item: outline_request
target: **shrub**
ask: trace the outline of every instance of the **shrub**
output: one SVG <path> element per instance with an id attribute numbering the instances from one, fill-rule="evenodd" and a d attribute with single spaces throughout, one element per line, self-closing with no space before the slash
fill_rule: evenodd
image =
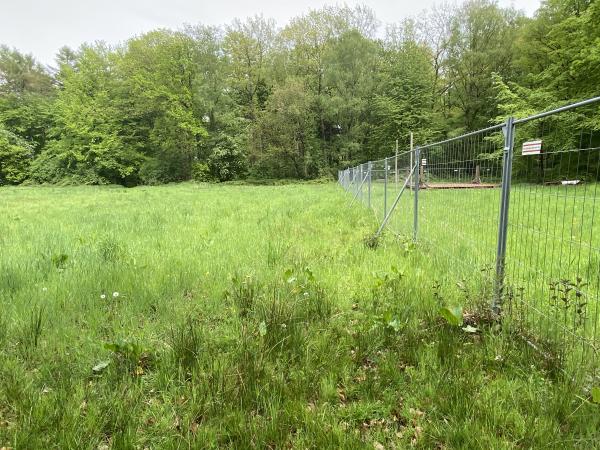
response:
<path id="1" fill-rule="evenodd" d="M 211 175 L 209 166 L 206 163 L 196 162 L 192 166 L 192 179 L 196 182 L 206 182 L 213 181 L 213 177 Z"/>
<path id="2" fill-rule="evenodd" d="M 109 184 L 109 181 L 97 174 L 94 168 L 80 164 L 79 165 L 80 157 L 74 152 L 57 153 L 57 141 L 50 142 L 47 148 L 34 159 L 29 169 L 29 179 L 35 183 L 48 183 L 64 185 L 77 185 L 81 184 L 90 185 L 102 185 Z"/>
<path id="3" fill-rule="evenodd" d="M 33 156 L 33 147 L 25 140 L 7 130 L 0 124 L 0 185 L 7 184 L 18 184 L 22 182 L 27 178 L 29 166 Z"/>
<path id="4" fill-rule="evenodd" d="M 208 165 L 211 175 L 216 179 L 220 181 L 227 181 L 238 178 L 244 174 L 246 170 L 246 160 L 244 155 L 233 138 L 226 136 L 222 136 L 217 142 L 208 159 Z"/>
<path id="5" fill-rule="evenodd" d="M 155 185 L 163 183 L 167 180 L 166 179 L 163 168 L 162 169 L 161 164 L 156 158 L 148 158 L 141 166 L 139 170 L 139 177 L 142 183 L 146 185 Z"/>

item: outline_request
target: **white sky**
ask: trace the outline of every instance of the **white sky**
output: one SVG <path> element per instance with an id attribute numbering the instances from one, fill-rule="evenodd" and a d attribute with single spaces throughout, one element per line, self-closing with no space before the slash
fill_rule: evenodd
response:
<path id="1" fill-rule="evenodd" d="M 274 18 L 281 27 L 291 18 L 327 4 L 364 4 L 372 8 L 382 23 L 393 23 L 415 14 L 441 1 L 431 0 L 370 0 L 358 1 L 348 0 L 344 2 L 317 0 L 105 0 L 0 0 L 0 44 L 5 44 L 26 53 L 31 53 L 43 64 L 52 64 L 57 50 L 64 44 L 76 49 L 81 43 L 102 40 L 113 45 L 142 32 L 161 27 L 176 29 L 187 23 L 192 24 L 200 23 L 215 25 L 228 23 L 236 17 L 241 19 L 261 13 L 266 17 Z M 502 6 L 513 6 L 531 15 L 540 4 L 540 0 L 498 0 Z"/>

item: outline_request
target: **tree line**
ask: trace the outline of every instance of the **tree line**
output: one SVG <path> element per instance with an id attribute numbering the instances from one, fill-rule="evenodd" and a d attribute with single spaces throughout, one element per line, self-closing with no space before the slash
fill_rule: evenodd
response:
<path id="1" fill-rule="evenodd" d="M 120 45 L 86 44 L 77 49 L 61 48 L 52 67 L 42 65 L 32 56 L 6 46 L 0 46 L 0 184 L 45 183 L 121 184 L 128 186 L 190 180 L 223 181 L 241 178 L 312 178 L 332 176 L 338 169 L 392 154 L 395 141 L 406 148 L 411 130 L 420 143 L 488 126 L 509 114 L 521 115 L 599 94 L 600 80 L 600 0 L 546 0 L 531 19 L 512 8 L 504 8 L 490 0 L 471 0 L 456 6 L 441 5 L 410 19 L 383 27 L 368 7 L 337 6 L 313 10 L 278 28 L 274 21 L 258 16 L 219 27 L 192 24 L 179 30 L 159 29 L 134 37 Z M 600 123 L 591 121 L 589 128 L 599 130 Z"/>

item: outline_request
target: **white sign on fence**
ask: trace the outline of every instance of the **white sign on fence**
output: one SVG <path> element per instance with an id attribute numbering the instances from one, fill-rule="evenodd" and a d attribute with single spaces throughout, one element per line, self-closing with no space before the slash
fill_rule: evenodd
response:
<path id="1" fill-rule="evenodd" d="M 522 150 L 522 155 L 532 155 L 541 154 L 542 148 L 542 140 L 534 140 L 532 141 L 528 141 L 523 143 Z"/>
<path id="2" fill-rule="evenodd" d="M 426 159 L 422 159 L 421 164 L 422 166 L 426 166 L 427 165 L 427 161 Z"/>

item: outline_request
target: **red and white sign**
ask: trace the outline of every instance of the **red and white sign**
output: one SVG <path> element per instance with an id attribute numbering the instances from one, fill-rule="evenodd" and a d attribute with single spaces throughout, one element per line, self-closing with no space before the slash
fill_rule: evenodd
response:
<path id="1" fill-rule="evenodd" d="M 522 148 L 522 155 L 532 155 L 541 154 L 542 148 L 542 140 L 534 140 L 532 141 L 524 142 Z"/>

